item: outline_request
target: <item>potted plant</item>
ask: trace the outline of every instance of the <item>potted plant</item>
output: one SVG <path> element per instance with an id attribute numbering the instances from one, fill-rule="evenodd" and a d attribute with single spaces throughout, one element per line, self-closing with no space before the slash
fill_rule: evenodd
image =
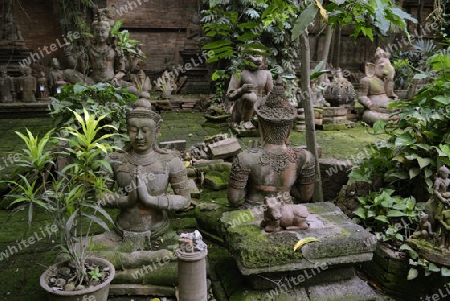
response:
<path id="1" fill-rule="evenodd" d="M 114 223 L 106 211 L 99 206 L 97 197 L 106 190 L 107 172 L 110 168 L 109 163 L 103 159 L 107 153 L 115 149 L 115 147 L 102 141 L 118 134 L 110 133 L 99 136 L 100 131 L 114 126 L 98 124 L 107 116 L 105 114 L 97 118 L 84 110 L 84 116 L 73 112 L 80 128 L 70 126 L 63 128 L 62 132 L 57 135 L 55 130 L 51 130 L 40 139 L 36 137 L 27 129 L 26 135 L 16 132 L 26 143 L 26 147 L 19 163 L 32 169 L 34 175 L 27 177 L 21 176 L 20 181 L 9 181 L 15 188 L 16 194 L 12 195 L 15 199 L 10 206 L 19 204 L 28 205 L 28 220 L 30 226 L 33 218 L 33 207 L 37 206 L 44 209 L 50 213 L 59 232 L 60 244 L 62 252 L 65 256 L 64 260 L 50 267 L 41 275 L 40 284 L 49 294 L 49 300 L 65 300 L 66 295 L 71 300 L 107 300 L 109 289 L 109 284 L 113 279 L 115 272 L 114 266 L 106 260 L 98 258 L 92 258 L 87 255 L 94 224 L 100 225 L 104 230 L 109 230 L 107 222 Z M 59 143 L 60 147 L 55 150 L 46 150 L 52 142 Z M 61 165 L 62 157 L 65 162 Z"/>

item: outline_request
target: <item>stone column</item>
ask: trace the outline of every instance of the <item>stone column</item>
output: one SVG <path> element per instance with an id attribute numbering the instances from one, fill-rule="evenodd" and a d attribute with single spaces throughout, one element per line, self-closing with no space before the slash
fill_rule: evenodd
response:
<path id="1" fill-rule="evenodd" d="M 201 234 L 197 230 L 193 233 L 183 234 L 180 235 L 180 247 L 176 252 L 178 259 L 179 291 L 179 301 L 207 301 L 208 292 L 207 291 L 206 266 L 207 247 L 201 239 Z"/>

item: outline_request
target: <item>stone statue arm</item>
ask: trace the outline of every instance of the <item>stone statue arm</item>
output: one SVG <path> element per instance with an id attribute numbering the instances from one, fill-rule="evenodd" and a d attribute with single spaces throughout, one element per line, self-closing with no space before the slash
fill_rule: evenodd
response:
<path id="1" fill-rule="evenodd" d="M 228 187 L 227 196 L 229 203 L 234 205 L 238 205 L 243 198 L 245 197 L 246 193 L 246 188 L 248 180 L 250 173 L 250 168 L 247 168 L 241 164 L 241 160 L 240 155 L 242 154 L 238 154 L 235 158 L 233 162 L 229 178 L 229 183 Z"/>
<path id="2" fill-rule="evenodd" d="M 362 79 L 361 78 L 359 90 L 358 101 L 365 107 L 371 109 L 372 105 L 372 103 L 369 97 L 370 84 L 371 80 L 370 78 L 366 77 Z"/>
<path id="3" fill-rule="evenodd" d="M 147 206 L 170 210 L 184 210 L 190 205 L 191 201 L 188 185 L 188 180 L 186 168 L 180 158 L 177 157 L 168 162 L 168 166 L 170 171 L 169 178 L 169 182 L 175 194 L 168 194 L 157 196 L 151 196 L 148 192 L 145 182 L 138 182 L 138 192 L 140 200 Z"/>
<path id="4" fill-rule="evenodd" d="M 229 85 L 226 96 L 227 96 L 230 101 L 234 101 L 240 98 L 241 98 L 242 95 L 246 93 L 250 93 L 253 86 L 252 84 L 242 84 L 240 79 L 235 75 L 233 75 L 230 80 Z"/>
<path id="5" fill-rule="evenodd" d="M 297 199 L 302 203 L 309 202 L 313 195 L 314 190 L 315 174 L 315 157 L 309 151 L 303 150 L 305 153 L 305 160 L 303 166 L 300 170 L 300 173 L 298 177 L 290 191 L 291 195 Z"/>
<path id="6" fill-rule="evenodd" d="M 274 87 L 272 75 L 269 70 L 268 72 L 267 70 L 267 75 L 265 87 L 264 86 L 265 95 L 268 95 L 273 89 L 273 85 Z"/>
<path id="7" fill-rule="evenodd" d="M 443 219 L 439 219 L 439 221 L 444 228 L 448 231 L 450 231 L 450 225 L 446 223 L 446 221 L 442 218 Z"/>
<path id="8" fill-rule="evenodd" d="M 120 156 L 116 153 L 112 153 L 105 159 L 110 163 L 111 169 L 104 168 L 103 166 L 102 170 L 108 177 L 106 184 L 106 188 L 111 192 L 106 192 L 99 196 L 97 198 L 101 206 L 106 207 L 123 209 L 132 207 L 136 204 L 138 197 L 136 189 L 127 189 L 127 187 L 124 189 L 120 188 L 118 192 L 114 192 L 117 179 L 116 172 L 118 168 L 122 163 L 120 160 Z"/>

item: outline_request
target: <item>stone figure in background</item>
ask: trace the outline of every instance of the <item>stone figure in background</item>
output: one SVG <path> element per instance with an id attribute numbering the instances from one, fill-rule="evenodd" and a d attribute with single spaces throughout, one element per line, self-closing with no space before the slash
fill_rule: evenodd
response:
<path id="1" fill-rule="evenodd" d="M 309 228 L 309 225 L 306 220 L 308 214 L 308 210 L 304 205 L 296 204 L 289 204 L 290 198 L 288 198 L 286 203 L 282 194 L 281 195 L 272 197 L 266 197 L 264 203 L 265 207 L 264 214 L 264 218 L 261 223 L 261 225 L 266 232 L 276 232 L 284 229 L 287 230 L 305 230 Z"/>
<path id="2" fill-rule="evenodd" d="M 139 92 L 139 97 L 148 99 L 150 98 L 150 94 L 149 92 L 152 88 L 151 82 L 149 77 L 145 74 L 145 73 L 141 68 L 138 73 L 134 80 L 134 84 L 138 90 Z"/>
<path id="3" fill-rule="evenodd" d="M 123 55 L 119 48 L 113 47 L 110 38 L 110 22 L 99 19 L 93 22 L 94 34 L 94 39 L 88 50 L 89 61 L 92 71 L 90 77 L 96 82 L 111 82 L 114 80 L 121 80 L 120 76 L 116 77 L 115 69 L 116 70 L 124 71 L 123 68 L 117 68 Z"/>
<path id="4" fill-rule="evenodd" d="M 162 120 L 160 115 L 150 110 L 151 103 L 145 99 L 138 99 L 135 108 L 127 113 L 127 130 L 130 140 L 130 148 L 123 152 L 117 152 L 110 155 L 112 171 L 111 177 L 119 188 L 119 192 L 114 194 L 104 194 L 101 198 L 101 203 L 105 206 L 121 209 L 115 223 L 116 230 L 122 237 L 125 242 L 129 242 L 135 250 L 146 250 L 151 240 L 163 234 L 169 229 L 168 210 L 182 210 L 188 207 L 190 203 L 190 194 L 188 188 L 187 171 L 181 159 L 173 153 L 158 148 L 156 140 Z M 169 183 L 175 194 L 167 194 Z"/>
<path id="5" fill-rule="evenodd" d="M 0 66 L 0 103 L 10 103 L 14 101 L 15 97 L 16 96 L 14 83 L 11 77 L 8 76 L 6 66 Z"/>
<path id="6" fill-rule="evenodd" d="M 231 113 L 231 127 L 235 127 L 241 124 L 250 121 L 254 114 L 255 106 L 258 101 L 262 101 L 263 97 L 269 94 L 273 88 L 273 83 L 272 76 L 269 70 L 262 70 L 263 62 L 263 56 L 256 54 L 248 54 L 244 58 L 252 63 L 247 64 L 247 69 L 241 72 L 240 76 L 233 75 L 230 81 L 226 95 L 229 101 L 233 102 L 233 105 Z"/>
<path id="7" fill-rule="evenodd" d="M 198 15 L 194 15 L 186 30 L 186 39 L 184 45 L 184 49 L 187 50 L 200 50 L 201 48 L 201 42 L 203 35 L 203 28 L 200 22 L 199 16 Z"/>
<path id="8" fill-rule="evenodd" d="M 49 93 L 48 80 L 44 71 L 40 71 L 39 73 L 39 77 L 36 79 L 37 85 L 37 97 L 40 99 L 46 99 L 49 97 Z"/>
<path id="9" fill-rule="evenodd" d="M 60 93 L 60 88 L 64 86 L 69 84 L 69 82 L 65 81 L 63 71 L 61 70 L 61 66 L 57 58 L 53 58 L 52 61 L 51 65 L 51 69 L 49 73 L 48 84 L 50 92 L 52 96 L 57 94 Z"/>
<path id="10" fill-rule="evenodd" d="M 286 97 L 282 83 L 279 80 L 264 104 L 256 108 L 263 143 L 262 147 L 248 149 L 238 154 L 234 159 L 230 173 L 228 191 L 228 201 L 232 204 L 239 204 L 244 198 L 245 200 L 241 207 L 247 208 L 263 205 L 266 197 L 271 197 L 283 194 L 285 203 L 292 203 L 292 196 L 296 202 L 308 202 L 311 198 L 313 193 L 315 174 L 315 166 L 314 155 L 303 148 L 286 146 L 286 142 L 293 126 L 293 122 L 297 115 L 297 110 L 290 105 Z"/>
<path id="11" fill-rule="evenodd" d="M 35 93 L 36 95 L 36 79 L 35 77 L 31 75 L 32 71 L 31 67 L 27 66 L 22 68 L 23 74 L 24 75 L 19 78 L 19 91 L 20 95 L 19 97 L 21 102 L 29 103 L 34 102 L 36 102 Z"/>
<path id="12" fill-rule="evenodd" d="M 441 230 L 441 243 L 440 247 L 445 250 L 450 251 L 450 210 L 446 209 L 441 212 L 440 216 L 437 217 L 438 220 L 440 224 Z"/>
<path id="13" fill-rule="evenodd" d="M 332 82 L 328 83 L 324 92 L 324 97 L 327 102 L 333 107 L 337 107 L 341 106 L 354 109 L 355 91 L 353 86 L 350 81 L 345 78 L 341 69 L 339 69 L 334 72 L 334 77 Z"/>
<path id="14" fill-rule="evenodd" d="M 433 233 L 432 225 L 429 220 L 428 218 L 428 214 L 422 212 L 420 216 L 420 220 L 416 230 L 412 233 L 414 234 L 409 238 L 422 239 L 426 239 L 430 237 L 436 237 L 437 235 L 434 231 Z"/>
<path id="15" fill-rule="evenodd" d="M 380 119 L 389 119 L 389 115 L 388 106 L 391 99 L 398 99 L 394 92 L 393 77 L 394 79 L 395 71 L 389 59 L 390 54 L 378 47 L 376 51 L 376 60 L 375 64 L 368 62 L 366 63 L 365 68 L 366 77 L 361 79 L 360 84 L 358 100 L 365 108 L 362 120 L 371 125 Z"/>
<path id="16" fill-rule="evenodd" d="M 158 90 L 162 91 L 161 97 L 165 99 L 167 99 L 171 97 L 173 91 L 177 89 L 177 84 L 175 78 L 167 71 L 169 70 L 165 70 L 161 76 L 156 80 L 155 87 Z"/>
<path id="17" fill-rule="evenodd" d="M 5 16 L 3 29 L 2 34 L 2 40 L 0 41 L 0 45 L 18 45 L 16 44 L 24 45 L 24 39 L 21 32 L 20 27 L 17 23 L 13 15 L 13 5 L 12 0 L 7 6 Z"/>
<path id="18" fill-rule="evenodd" d="M 446 192 L 450 184 L 449 173 L 449 169 L 444 165 L 439 168 L 437 173 L 437 177 L 434 183 L 433 188 L 433 195 L 426 205 L 425 210 L 428 215 L 433 228 L 436 230 L 434 231 L 439 233 L 440 223 L 436 221 L 441 215 L 443 211 L 450 208 L 450 192 Z"/>

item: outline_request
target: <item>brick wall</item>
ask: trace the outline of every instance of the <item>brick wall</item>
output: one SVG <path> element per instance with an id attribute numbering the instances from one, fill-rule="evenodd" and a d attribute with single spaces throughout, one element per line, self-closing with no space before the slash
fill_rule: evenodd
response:
<path id="1" fill-rule="evenodd" d="M 114 19 L 120 19 L 124 20 L 123 28 L 129 30 L 131 38 L 139 40 L 143 44 L 142 48 L 148 59 L 143 64 L 143 69 L 150 71 L 150 73 L 156 73 L 165 69 L 169 65 L 183 64 L 179 51 L 183 49 L 186 29 L 192 17 L 197 11 L 197 0 L 185 0 L 181 1 L 167 0 L 163 1 L 159 0 L 108 0 L 106 5 L 110 6 L 114 5 L 112 12 Z"/>
<path id="2" fill-rule="evenodd" d="M 60 19 L 59 15 L 53 6 L 53 2 L 46 0 L 36 0 L 32 1 L 20 1 L 20 5 L 17 4 L 18 1 L 14 1 L 16 4 L 14 8 L 14 13 L 17 24 L 20 26 L 21 32 L 25 42 L 25 47 L 35 52 L 39 51 L 39 48 L 43 50 L 45 46 L 50 47 L 51 44 L 57 43 L 56 39 L 59 39 L 62 45 L 64 43 L 60 23 Z M 50 61 L 52 56 L 56 54 L 63 53 L 59 50 L 52 53 L 49 49 L 50 54 L 43 52 L 44 56 L 41 61 L 45 63 Z M 2 14 L 8 0 L 0 0 L 0 4 L 1 14 Z M 3 20 L 0 19 L 1 28 L 3 29 Z"/>

